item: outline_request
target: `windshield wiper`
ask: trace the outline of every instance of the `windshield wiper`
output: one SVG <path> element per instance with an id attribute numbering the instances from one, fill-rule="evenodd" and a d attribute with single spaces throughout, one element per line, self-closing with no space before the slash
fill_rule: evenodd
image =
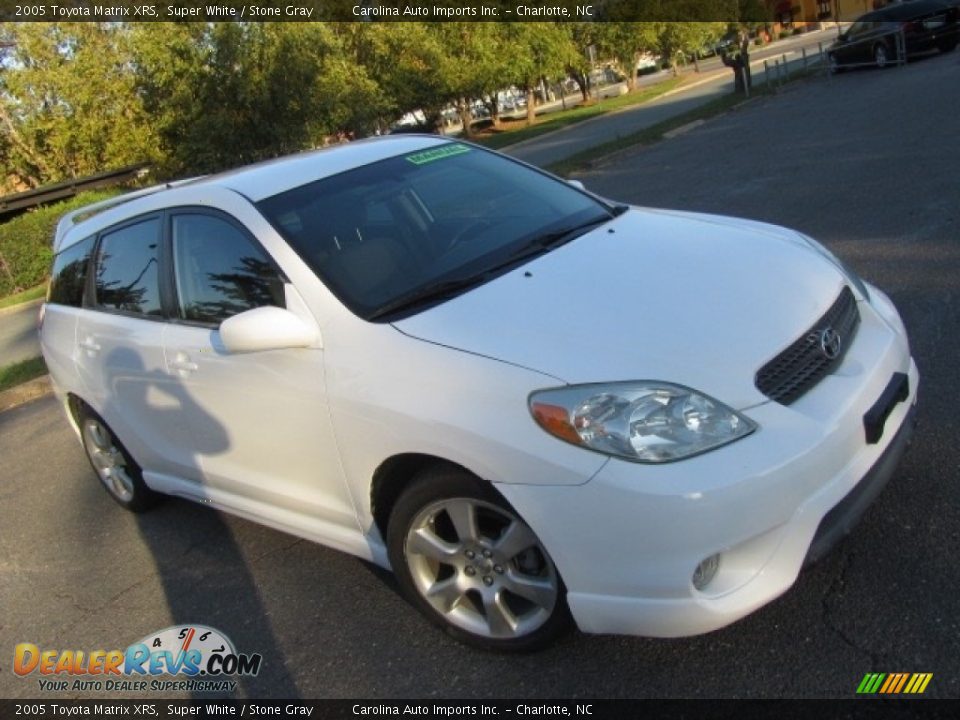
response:
<path id="1" fill-rule="evenodd" d="M 603 224 L 610 220 L 610 216 L 596 218 L 581 224 L 538 235 L 532 238 L 526 243 L 517 249 L 491 270 L 498 269 L 530 257 L 538 255 L 546 251 L 554 249 L 579 237 L 595 227 Z"/>
<path id="2" fill-rule="evenodd" d="M 478 285 L 486 279 L 487 272 L 476 275 L 439 281 L 422 286 L 379 307 L 366 318 L 370 320 L 375 320 L 397 312 L 451 296 L 464 289 Z"/>
<path id="3" fill-rule="evenodd" d="M 461 291 L 481 284 L 509 266 L 514 265 L 523 260 L 543 253 L 571 241 L 591 229 L 608 221 L 609 217 L 594 219 L 585 223 L 536 236 L 496 264 L 477 273 L 466 276 L 439 281 L 422 286 L 379 307 L 366 318 L 374 320 L 408 309 L 419 306 L 457 294 Z"/>

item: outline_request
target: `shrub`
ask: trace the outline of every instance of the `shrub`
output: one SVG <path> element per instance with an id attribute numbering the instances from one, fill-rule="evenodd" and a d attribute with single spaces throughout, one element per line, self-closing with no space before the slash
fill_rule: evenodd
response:
<path id="1" fill-rule="evenodd" d="M 804 28 L 802 26 L 798 26 L 793 29 L 792 34 L 795 35 L 799 35 L 803 33 L 804 32 Z"/>
<path id="2" fill-rule="evenodd" d="M 758 46 L 762 46 L 764 44 L 764 40 L 762 37 L 758 37 L 754 39 L 754 44 Z"/>
<path id="3" fill-rule="evenodd" d="M 778 35 L 779 39 L 785 39 L 789 37 L 792 33 L 788 30 L 781 30 Z"/>
<path id="4" fill-rule="evenodd" d="M 56 224 L 62 215 L 76 208 L 116 195 L 117 191 L 84 192 L 69 200 L 30 210 L 0 225 L 0 297 L 5 297 L 35 286 L 46 280 L 52 257 L 51 245 Z"/>

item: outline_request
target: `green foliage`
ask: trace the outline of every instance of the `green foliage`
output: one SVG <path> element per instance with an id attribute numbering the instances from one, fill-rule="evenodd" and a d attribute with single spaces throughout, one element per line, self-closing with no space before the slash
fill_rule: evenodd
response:
<path id="1" fill-rule="evenodd" d="M 378 85 L 350 57 L 359 50 L 346 44 L 351 40 L 334 25 L 315 23 L 232 23 L 190 24 L 146 23 L 135 27 L 136 47 L 133 61 L 138 70 L 138 89 L 149 112 L 154 116 L 164 158 L 160 174 L 169 175 L 207 173 L 321 145 L 325 137 L 339 131 L 362 133 L 372 130 L 381 107 Z"/>
<path id="2" fill-rule="evenodd" d="M 498 126 L 496 92 L 514 85 L 528 94 L 528 121 L 535 120 L 534 94 L 541 82 L 552 83 L 572 73 L 587 98 L 588 47 L 595 47 L 597 61 L 615 63 L 633 86 L 638 54 L 658 51 L 671 61 L 700 50 L 725 32 L 724 23 L 705 21 L 715 17 L 746 18 L 765 10 L 762 0 L 628 0 L 601 5 L 607 20 L 636 5 L 647 22 L 509 23 L 460 22 L 164 23 L 11 23 L 0 25 L 0 160 L 8 189 L 39 185 L 143 161 L 154 162 L 156 177 L 175 177 L 207 173 L 326 144 L 332 140 L 382 132 L 406 113 L 419 110 L 437 127 L 444 109 L 456 107 L 469 132 L 471 107 L 481 99 Z"/>
<path id="3" fill-rule="evenodd" d="M 113 196 L 117 192 L 103 191 L 83 193 L 67 201 L 28 211 L 0 225 L 0 297 L 5 297 L 33 287 L 44 281 L 47 277 L 52 257 L 51 246 L 53 235 L 57 222 L 62 215 L 76 208 Z"/>
<path id="4" fill-rule="evenodd" d="M 0 61 L 0 130 L 3 136 L 2 151 L 6 179 L 33 187 L 61 180 L 88 175 L 137 162 L 157 159 L 152 126 L 135 89 L 135 77 L 130 65 L 132 34 L 127 26 L 110 23 L 37 23 L 0 23 L 0 45 L 4 54 Z"/>
<path id="5" fill-rule="evenodd" d="M 47 370 L 44 360 L 40 357 L 36 357 L 24 361 L 0 367 L 0 392 L 16 385 L 18 385 L 46 374 Z"/>

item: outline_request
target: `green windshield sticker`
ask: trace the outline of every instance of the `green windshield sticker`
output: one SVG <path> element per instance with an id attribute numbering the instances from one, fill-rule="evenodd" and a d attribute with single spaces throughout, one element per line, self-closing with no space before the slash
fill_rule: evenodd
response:
<path id="1" fill-rule="evenodd" d="M 461 144 L 448 144 L 439 147 L 424 151 L 419 152 L 406 156 L 406 160 L 418 166 L 446 158 L 470 152 L 470 148 Z"/>

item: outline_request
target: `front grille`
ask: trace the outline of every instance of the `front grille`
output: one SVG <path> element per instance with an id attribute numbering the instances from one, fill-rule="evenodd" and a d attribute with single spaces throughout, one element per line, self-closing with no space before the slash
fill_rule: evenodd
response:
<path id="1" fill-rule="evenodd" d="M 759 370 L 755 378 L 756 387 L 766 396 L 775 401 L 785 405 L 792 403 L 813 387 L 839 364 L 854 339 L 860 320 L 859 309 L 852 291 L 845 286 L 835 302 L 815 324 L 798 339 Z M 837 355 L 831 358 L 821 347 L 821 339 L 824 331 L 831 327 L 839 336 L 841 344 Z"/>

